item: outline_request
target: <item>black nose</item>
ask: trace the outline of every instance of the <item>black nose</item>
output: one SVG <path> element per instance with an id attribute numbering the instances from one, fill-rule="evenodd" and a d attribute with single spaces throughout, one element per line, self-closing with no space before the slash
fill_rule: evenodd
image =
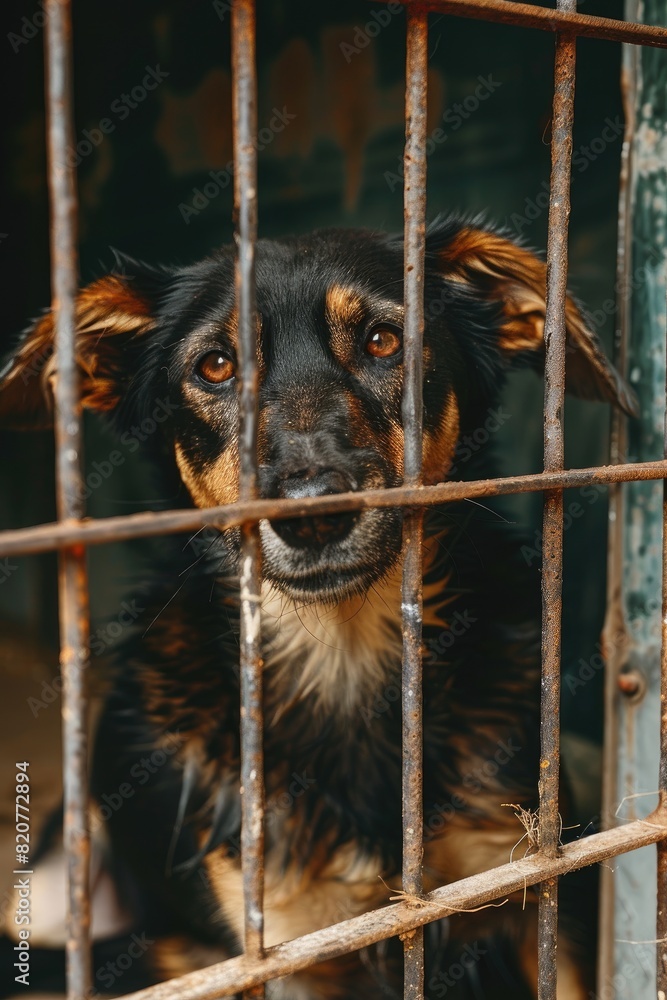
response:
<path id="1" fill-rule="evenodd" d="M 323 515 L 314 517 L 271 521 L 274 531 L 289 545 L 296 548 L 315 547 L 342 540 L 349 534 L 358 518 L 358 512 L 348 512 L 340 514 Z M 293 499 L 331 495 L 356 490 L 356 484 L 350 476 L 338 470 L 319 470 L 303 469 L 283 480 L 277 486 L 278 497 Z"/>

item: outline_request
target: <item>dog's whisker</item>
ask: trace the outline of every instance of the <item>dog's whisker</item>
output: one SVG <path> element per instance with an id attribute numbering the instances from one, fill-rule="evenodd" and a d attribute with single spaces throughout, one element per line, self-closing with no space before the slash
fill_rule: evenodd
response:
<path id="1" fill-rule="evenodd" d="M 505 523 L 510 524 L 514 522 L 511 522 L 497 511 L 493 510 L 493 508 L 487 506 L 477 501 L 470 498 L 464 498 L 465 502 L 470 503 L 483 509 L 494 515 L 497 518 Z"/>

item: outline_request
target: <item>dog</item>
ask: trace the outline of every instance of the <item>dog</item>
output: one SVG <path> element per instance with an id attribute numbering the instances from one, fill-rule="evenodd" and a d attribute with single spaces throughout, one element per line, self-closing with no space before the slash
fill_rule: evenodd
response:
<path id="1" fill-rule="evenodd" d="M 261 522 L 266 804 L 265 940 L 267 947 L 383 905 L 401 881 L 400 581 L 402 514 L 399 508 L 364 511 Z M 171 538 L 148 600 L 150 620 L 123 643 L 97 732 L 92 781 L 93 829 L 101 832 L 119 903 L 155 943 L 141 960 L 146 981 L 159 981 L 243 951 L 240 853 L 238 583 L 239 530 L 211 531 L 186 546 Z M 519 561 L 516 540 L 463 502 L 427 512 L 424 548 L 424 890 L 507 863 L 523 831 L 508 803 L 535 811 L 539 760 L 539 579 Z M 372 231 L 332 229 L 293 238 L 258 242 L 256 252 L 259 391 L 258 462 L 261 497 L 298 498 L 400 486 L 403 480 L 402 384 L 403 248 L 402 238 Z M 150 457 L 187 490 L 187 503 L 202 507 L 234 503 L 239 495 L 237 317 L 234 288 L 235 249 L 227 246 L 191 266 L 155 268 L 118 254 L 116 269 L 81 291 L 77 304 L 77 349 L 82 407 L 101 413 L 119 437 L 152 422 Z M 462 443 L 493 414 L 509 368 L 543 369 L 546 267 L 538 256 L 481 219 L 450 216 L 427 228 L 425 267 L 423 482 L 434 485 L 460 473 Z M 427 995 L 536 997 L 536 900 L 529 890 L 500 907 L 455 916 L 427 927 Z M 268 985 L 268 995 L 296 1000 L 338 1000 L 401 995 L 401 945 L 389 942 Z M 45 426 L 54 378 L 53 317 L 48 313 L 30 329 L 10 358 L 0 388 L 0 416 L 17 427 Z M 632 393 L 605 357 L 575 300 L 567 298 L 567 387 L 572 393 L 635 411 Z M 558 1000 L 584 1000 L 592 986 L 590 948 L 581 935 L 582 902 L 569 907 L 563 890 L 558 953 Z M 149 752 L 161 755 L 152 775 L 117 809 L 104 808 Z M 138 985 L 127 978 L 111 980 L 116 993 Z M 158 403 L 170 413 L 161 423 L 151 417 Z"/>

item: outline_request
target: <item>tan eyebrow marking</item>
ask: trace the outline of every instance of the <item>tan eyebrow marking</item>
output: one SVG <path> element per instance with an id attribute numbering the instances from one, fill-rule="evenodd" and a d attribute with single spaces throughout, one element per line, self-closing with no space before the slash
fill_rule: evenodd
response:
<path id="1" fill-rule="evenodd" d="M 363 298 L 358 291 L 335 283 L 327 289 L 325 300 L 325 316 L 330 332 L 332 349 L 341 363 L 346 366 L 352 363 L 354 355 L 354 345 L 353 330 L 363 319 L 365 312 Z"/>
<path id="2" fill-rule="evenodd" d="M 231 344 L 235 351 L 238 351 L 238 310 L 234 305 L 224 320 L 222 327 L 223 332 L 227 335 Z M 262 321 L 261 316 L 257 315 L 257 359 L 258 373 L 261 380 L 265 374 L 265 360 L 262 347 L 261 333 L 262 331 Z"/>
<path id="3" fill-rule="evenodd" d="M 223 330 L 229 338 L 230 342 L 235 349 L 238 349 L 238 312 L 236 306 L 234 306 L 229 313 L 223 324 Z"/>

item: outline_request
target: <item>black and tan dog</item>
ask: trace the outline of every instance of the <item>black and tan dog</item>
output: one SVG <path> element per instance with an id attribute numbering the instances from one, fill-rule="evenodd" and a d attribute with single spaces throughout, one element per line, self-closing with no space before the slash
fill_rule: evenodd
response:
<path id="1" fill-rule="evenodd" d="M 400 511 L 367 509 L 363 513 L 261 524 L 267 823 L 265 913 L 268 946 L 387 903 L 387 884 L 398 887 L 401 855 L 400 628 Z M 242 950 L 242 894 L 238 843 L 240 826 L 237 536 L 233 531 L 207 539 L 185 577 L 176 556 L 156 573 L 154 625 L 125 644 L 99 730 L 93 790 L 99 804 L 119 789 L 148 747 L 168 762 L 108 819 L 118 891 L 140 928 L 164 939 L 146 957 L 158 979 Z M 424 671 L 425 883 L 428 889 L 507 862 L 522 831 L 506 802 L 534 809 L 537 783 L 539 672 L 539 588 L 504 535 L 452 505 L 431 518 L 425 549 Z M 299 238 L 259 243 L 257 250 L 260 394 L 259 453 L 261 492 L 266 497 L 300 497 L 399 485 L 402 480 L 402 240 L 375 232 L 330 230 Z M 238 491 L 237 319 L 234 304 L 234 251 L 230 246 L 189 267 L 156 270 L 123 258 L 115 272 L 84 289 L 78 301 L 78 350 L 84 406 L 108 415 L 119 435 L 149 419 L 157 401 L 169 401 L 172 414 L 150 449 L 158 462 L 177 469 L 193 503 L 202 507 L 235 502 Z M 542 367 L 546 267 L 533 254 L 481 222 L 448 219 L 431 226 L 427 237 L 424 358 L 424 480 L 431 484 L 448 478 L 459 440 L 485 424 L 510 365 Z M 442 997 L 464 978 L 473 997 L 535 995 L 535 906 L 530 897 L 472 915 L 462 915 L 429 930 L 428 996 Z M 271 985 L 270 996 L 299 999 L 401 996 L 400 955 L 391 944 Z M 25 338 L 5 374 L 0 403 L 4 417 L 24 426 L 45 422 L 52 377 L 52 319 L 46 315 Z M 634 402 L 571 300 L 568 304 L 567 388 L 582 396 L 615 402 L 630 413 Z M 581 1000 L 590 985 L 578 952 L 576 927 L 563 904 L 558 1000 Z M 494 939 L 499 953 L 513 952 L 515 975 L 481 960 Z"/>

